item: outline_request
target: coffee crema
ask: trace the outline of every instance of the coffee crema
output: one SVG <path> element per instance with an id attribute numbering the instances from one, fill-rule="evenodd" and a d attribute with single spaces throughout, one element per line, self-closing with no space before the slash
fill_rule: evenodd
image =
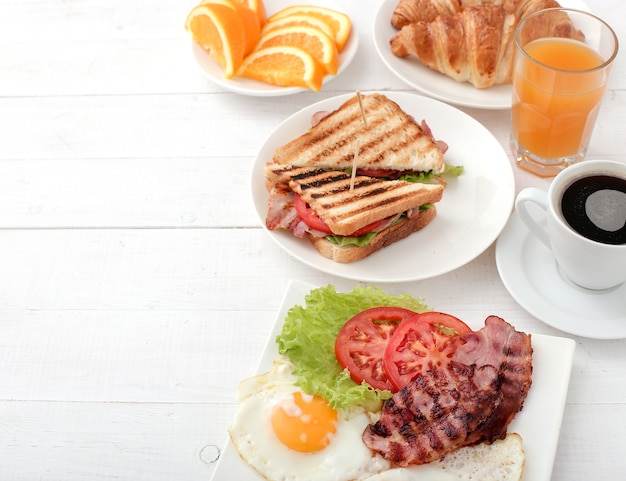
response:
<path id="1" fill-rule="evenodd" d="M 619 177 L 608 174 L 595 174 L 578 179 L 566 188 L 561 200 L 561 211 L 567 223 L 579 234 L 591 240 L 602 243 L 616 245 L 626 244 L 626 178 Z"/>

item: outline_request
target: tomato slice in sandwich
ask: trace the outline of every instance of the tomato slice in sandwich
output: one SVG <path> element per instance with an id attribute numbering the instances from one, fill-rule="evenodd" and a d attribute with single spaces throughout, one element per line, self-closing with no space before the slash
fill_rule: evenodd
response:
<path id="1" fill-rule="evenodd" d="M 425 312 L 414 316 L 402 322 L 394 332 L 387 344 L 383 357 L 384 369 L 395 391 L 405 386 L 422 372 L 427 370 L 434 366 L 443 366 L 450 362 L 457 348 L 465 343 L 460 336 L 472 331 L 462 320 L 448 314 L 437 312 Z"/>
<path id="2" fill-rule="evenodd" d="M 335 355 L 341 367 L 348 370 L 352 379 L 359 384 L 364 381 L 376 389 L 395 391 L 393 384 L 389 380 L 383 366 L 383 356 L 389 340 L 394 332 L 402 322 L 415 316 L 415 312 L 404 308 L 384 306 L 367 309 L 354 316 L 344 324 L 336 339 L 335 346 Z"/>
<path id="3" fill-rule="evenodd" d="M 371 177 L 380 178 L 388 178 L 392 179 L 400 177 L 403 173 L 400 171 L 388 169 L 357 169 L 357 174 Z"/>
<path id="4" fill-rule="evenodd" d="M 299 195 L 294 193 L 294 206 L 300 219 L 313 229 L 332 235 L 333 233 L 329 227 Z M 349 235 L 353 237 L 358 237 L 370 233 L 384 221 L 380 220 L 363 227 Z"/>
<path id="5" fill-rule="evenodd" d="M 294 193 L 294 206 L 298 215 L 302 221 L 312 228 L 328 234 L 332 234 L 332 232 L 328 226 L 300 196 Z"/>

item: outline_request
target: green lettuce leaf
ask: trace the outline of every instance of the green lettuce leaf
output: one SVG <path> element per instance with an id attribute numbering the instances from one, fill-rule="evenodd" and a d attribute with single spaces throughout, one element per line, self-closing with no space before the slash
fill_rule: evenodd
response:
<path id="1" fill-rule="evenodd" d="M 335 235 L 329 235 L 325 236 L 325 239 L 334 244 L 338 245 L 339 247 L 354 246 L 364 247 L 368 245 L 372 239 L 376 236 L 377 232 L 371 232 L 362 236 L 354 237 Z"/>
<path id="2" fill-rule="evenodd" d="M 371 232 L 362 236 L 355 237 L 335 235 L 329 235 L 325 236 L 325 239 L 334 244 L 340 247 L 355 246 L 363 247 L 367 246 L 378 233 L 376 232 Z M 392 226 L 399 222 L 402 218 L 406 217 L 406 211 L 396 217 L 391 223 L 390 226 Z M 433 207 L 433 203 L 427 203 L 419 206 L 419 211 L 424 211 Z"/>
<path id="3" fill-rule="evenodd" d="M 443 175 L 445 176 L 452 177 L 457 177 L 463 174 L 464 168 L 462 165 L 456 166 L 445 164 L 445 170 Z"/>
<path id="4" fill-rule="evenodd" d="M 327 399 L 333 408 L 343 408 L 360 405 L 373 408 L 392 395 L 389 391 L 376 390 L 364 383 L 359 385 L 351 379 L 348 370 L 344 371 L 336 360 L 334 349 L 336 336 L 344 324 L 352 317 L 364 309 L 380 306 L 397 306 L 420 312 L 432 310 L 420 299 L 412 297 L 407 294 L 391 295 L 378 288 L 369 286 L 359 286 L 348 293 L 338 293 L 332 285 L 311 290 L 305 299 L 305 306 L 296 305 L 290 309 L 285 319 L 282 331 L 276 338 L 279 353 L 288 357 L 294 365 L 298 385 L 307 393 L 321 396 Z"/>
<path id="5" fill-rule="evenodd" d="M 412 182 L 431 183 L 437 177 L 442 174 L 437 175 L 430 171 L 427 172 L 422 172 L 414 174 L 408 174 L 402 176 L 398 179 Z M 463 174 L 463 166 L 455 166 L 445 163 L 445 169 L 443 173 L 443 177 L 457 177 Z"/>

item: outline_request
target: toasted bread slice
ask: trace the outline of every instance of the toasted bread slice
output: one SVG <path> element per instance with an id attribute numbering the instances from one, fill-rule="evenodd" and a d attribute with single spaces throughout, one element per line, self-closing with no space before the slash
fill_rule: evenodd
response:
<path id="1" fill-rule="evenodd" d="M 508 433 L 506 437 L 491 444 L 483 443 L 474 446 L 464 447 L 447 455 L 444 459 L 427 464 L 405 468 L 395 468 L 369 477 L 364 481 L 399 481 L 441 479 L 460 481 L 522 481 L 525 464 L 525 455 L 521 436 L 516 433 Z"/>
<path id="2" fill-rule="evenodd" d="M 336 235 L 348 236 L 365 226 L 403 212 L 418 208 L 423 205 L 438 202 L 443 197 L 444 185 L 415 183 L 398 180 L 385 180 L 364 176 L 355 176 L 353 189 L 351 189 L 351 176 L 343 172 L 316 170 L 312 169 L 293 176 L 289 182 L 290 188 L 303 198 Z"/>
<path id="3" fill-rule="evenodd" d="M 414 233 L 422 229 L 432 221 L 436 215 L 436 208 L 433 206 L 418 213 L 412 217 L 403 219 L 379 233 L 365 246 L 345 246 L 341 247 L 329 241 L 324 237 L 315 237 L 309 234 L 308 238 L 317 251 L 323 256 L 339 263 L 350 263 L 365 258 L 386 247 L 405 238 Z"/>
<path id="4" fill-rule="evenodd" d="M 350 99 L 322 120 L 308 132 L 277 149 L 273 157 L 274 163 L 322 168 L 328 170 L 346 170 L 352 168 L 355 153 L 358 146 L 358 167 L 362 169 L 375 170 L 381 169 L 398 171 L 443 173 L 445 164 L 442 152 L 435 142 L 412 117 L 403 111 L 399 106 L 383 94 L 361 95 L 367 126 L 364 120 L 357 96 Z"/>
<path id="5" fill-rule="evenodd" d="M 292 178 L 295 177 L 308 174 L 316 171 L 320 173 L 324 170 L 313 167 L 304 167 L 289 165 L 278 164 L 271 162 L 264 165 L 264 172 L 267 190 L 271 190 L 276 185 L 283 185 L 288 186 Z"/>
<path id="6" fill-rule="evenodd" d="M 443 460 L 432 463 L 436 466 L 440 467 L 445 471 L 455 475 L 459 481 L 491 480 L 498 481 L 521 481 L 525 464 L 525 456 L 521 436 L 516 433 L 508 433 L 504 439 L 496 441 L 492 444 L 482 443 L 477 445 L 462 448 L 447 455 Z"/>

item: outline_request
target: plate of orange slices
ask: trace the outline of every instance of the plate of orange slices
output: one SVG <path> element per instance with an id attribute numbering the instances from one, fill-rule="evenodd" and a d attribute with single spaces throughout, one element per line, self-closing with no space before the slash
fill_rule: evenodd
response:
<path id="1" fill-rule="evenodd" d="M 192 53 L 202 72 L 214 83 L 226 89 L 240 94 L 254 96 L 281 96 L 307 91 L 320 91 L 324 84 L 343 72 L 353 60 L 358 47 L 358 36 L 354 30 L 349 16 L 343 8 L 327 0 L 271 0 L 264 4 L 262 0 L 203 0 L 188 15 L 184 26 L 192 38 Z"/>

